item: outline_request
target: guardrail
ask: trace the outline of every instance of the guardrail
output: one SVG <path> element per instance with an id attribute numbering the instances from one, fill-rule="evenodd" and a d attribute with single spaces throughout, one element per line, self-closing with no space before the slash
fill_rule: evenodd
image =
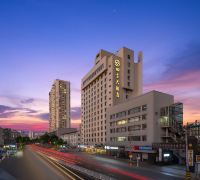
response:
<path id="1" fill-rule="evenodd" d="M 84 174 L 86 174 L 86 175 L 96 179 L 103 180 L 116 180 L 116 179 L 100 173 L 84 168 L 79 166 L 70 164 L 63 162 L 58 162 L 61 163 L 63 165 L 64 165 L 69 168 Z"/>

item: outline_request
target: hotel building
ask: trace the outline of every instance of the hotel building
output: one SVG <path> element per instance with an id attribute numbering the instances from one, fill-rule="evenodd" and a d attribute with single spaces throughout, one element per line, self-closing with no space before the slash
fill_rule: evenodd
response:
<path id="1" fill-rule="evenodd" d="M 70 128 L 70 82 L 57 79 L 56 79 L 53 84 L 50 92 L 49 93 L 49 132 L 52 132 L 57 130 L 60 128 Z"/>
<path id="2" fill-rule="evenodd" d="M 86 74 L 82 80 L 81 89 L 81 105 L 82 109 L 81 117 L 82 121 L 81 126 L 81 136 L 83 140 L 83 144 L 93 145 L 96 144 L 106 144 L 107 131 L 109 127 L 106 125 L 108 124 L 107 111 L 108 108 L 123 102 L 132 97 L 134 97 L 142 94 L 142 53 L 140 52 L 138 56 L 138 63 L 134 62 L 134 51 L 124 47 L 115 53 L 111 53 L 104 50 L 100 50 L 100 51 L 96 56 L 94 65 L 90 71 Z"/>

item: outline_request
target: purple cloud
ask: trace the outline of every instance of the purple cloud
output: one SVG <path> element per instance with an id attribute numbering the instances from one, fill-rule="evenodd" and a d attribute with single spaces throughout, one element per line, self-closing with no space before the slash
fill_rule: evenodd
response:
<path id="1" fill-rule="evenodd" d="M 26 99 L 19 101 L 23 104 L 28 104 L 34 102 L 34 99 L 32 98 L 28 98 L 30 99 Z"/>
<path id="2" fill-rule="evenodd" d="M 81 118 L 81 107 L 72 107 L 71 110 L 71 118 L 74 120 L 80 120 Z"/>

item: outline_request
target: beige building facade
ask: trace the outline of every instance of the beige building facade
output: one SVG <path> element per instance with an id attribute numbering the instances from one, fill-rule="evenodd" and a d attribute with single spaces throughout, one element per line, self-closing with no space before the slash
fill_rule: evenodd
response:
<path id="1" fill-rule="evenodd" d="M 81 136 L 84 144 L 92 145 L 97 144 L 106 144 L 107 130 L 107 110 L 108 108 L 118 104 L 124 102 L 128 99 L 142 94 L 142 53 L 140 52 L 138 56 L 138 62 L 134 62 L 134 51 L 124 47 L 115 53 L 111 53 L 104 50 L 100 50 L 100 51 L 96 56 L 94 65 L 92 69 L 86 74 L 82 80 L 81 89 L 81 121 L 82 119 L 81 128 Z"/>
<path id="2" fill-rule="evenodd" d="M 133 98 L 124 103 L 115 106 L 108 109 L 107 118 L 108 116 L 107 131 L 107 136 L 108 138 L 107 145 L 114 146 L 123 146 L 127 149 L 131 149 L 135 146 L 152 146 L 152 143 L 157 143 L 164 142 L 165 131 L 162 126 L 160 119 L 160 111 L 162 107 L 168 106 L 174 103 L 174 97 L 171 95 L 163 93 L 156 91 L 152 91 L 147 93 Z"/>
<path id="3" fill-rule="evenodd" d="M 71 82 L 67 81 L 56 79 L 53 84 L 50 92 L 49 93 L 49 132 L 52 132 L 57 130 L 60 128 L 70 128 L 70 83 Z"/>
<path id="4" fill-rule="evenodd" d="M 69 128 L 65 130 L 65 132 L 60 135 L 60 138 L 64 140 L 63 141 L 67 143 L 68 145 L 72 146 L 76 146 L 80 145 L 81 141 L 80 135 L 80 131 L 76 130 L 78 129 L 73 128 Z"/>

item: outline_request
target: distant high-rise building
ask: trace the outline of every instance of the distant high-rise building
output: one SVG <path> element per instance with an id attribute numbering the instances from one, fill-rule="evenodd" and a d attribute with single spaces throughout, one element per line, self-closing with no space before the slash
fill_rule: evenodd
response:
<path id="1" fill-rule="evenodd" d="M 70 82 L 56 79 L 53 84 L 50 92 L 49 93 L 49 130 L 50 132 L 55 131 L 60 128 L 70 128 Z"/>
<path id="2" fill-rule="evenodd" d="M 105 144 L 106 140 L 106 119 L 107 108 L 112 107 L 112 106 L 125 101 L 131 97 L 137 96 L 142 94 L 142 53 L 140 52 L 138 56 L 138 61 L 136 64 L 134 61 L 134 52 L 128 48 L 122 47 L 116 54 L 112 53 L 102 50 L 97 54 L 95 59 L 95 63 L 92 69 L 86 74 L 82 80 L 81 95 L 81 102 L 82 112 L 81 117 L 82 121 L 81 126 L 81 134 L 84 144 Z"/>

